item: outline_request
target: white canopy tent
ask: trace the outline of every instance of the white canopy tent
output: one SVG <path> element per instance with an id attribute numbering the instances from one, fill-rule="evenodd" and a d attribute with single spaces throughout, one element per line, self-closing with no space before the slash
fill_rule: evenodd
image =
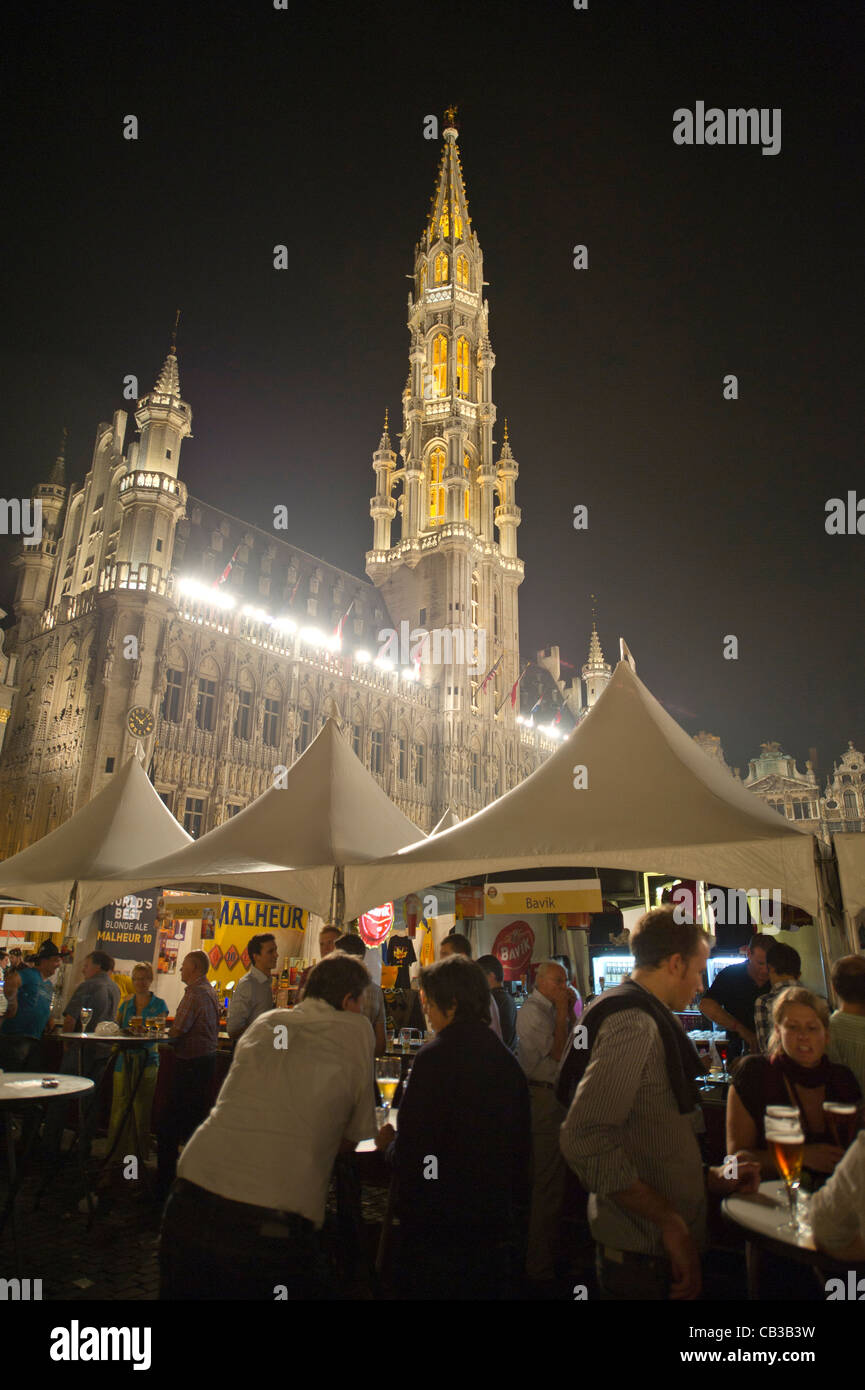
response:
<path id="1" fill-rule="evenodd" d="M 858 924 L 865 918 L 865 833 L 843 834 L 833 837 L 838 866 L 850 951 L 859 952 Z"/>
<path id="2" fill-rule="evenodd" d="M 782 819 L 706 755 L 660 705 L 624 660 L 593 708 L 559 749 L 525 782 L 456 827 L 378 861 L 346 869 L 346 913 L 352 917 L 370 906 L 438 882 L 500 871 L 549 867 L 644 868 L 735 888 L 780 890 L 782 900 L 816 914 L 819 908 L 814 839 Z"/>
<path id="3" fill-rule="evenodd" d="M 430 833 L 430 836 L 442 833 L 446 830 L 460 824 L 460 819 L 449 805 L 444 814 Z"/>
<path id="4" fill-rule="evenodd" d="M 24 850 L 0 864 L 0 894 L 15 894 L 63 917 L 76 886 L 75 915 L 81 919 L 124 893 L 112 880 L 120 869 L 131 873 L 130 858 L 140 863 L 171 853 L 193 842 L 159 797 L 135 755 L 111 779 L 108 785 L 66 822 Z"/>
<path id="5" fill-rule="evenodd" d="M 341 874 L 344 867 L 382 857 L 423 838 L 423 833 L 401 813 L 356 756 L 333 719 L 328 719 L 315 740 L 285 774 L 242 812 L 177 853 L 148 863 L 133 872 L 115 875 L 114 896 L 152 886 L 215 884 L 256 891 L 305 908 L 327 919 L 333 910 L 338 921 L 341 917 Z"/>

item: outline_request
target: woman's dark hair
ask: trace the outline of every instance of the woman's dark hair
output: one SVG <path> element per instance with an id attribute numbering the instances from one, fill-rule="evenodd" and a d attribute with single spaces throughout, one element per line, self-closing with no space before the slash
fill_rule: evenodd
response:
<path id="1" fill-rule="evenodd" d="M 478 964 L 459 954 L 455 954 L 420 970 L 420 986 L 426 996 L 443 1013 L 447 1014 L 451 1008 L 455 1008 L 453 1022 L 475 1021 L 490 1025 L 490 993 L 484 972 Z"/>
<path id="2" fill-rule="evenodd" d="M 370 984 L 370 973 L 359 960 L 341 952 L 335 951 L 317 964 L 311 972 L 307 983 L 304 997 L 322 999 L 337 1010 L 341 1010 L 345 996 L 349 995 L 356 1000 Z"/>

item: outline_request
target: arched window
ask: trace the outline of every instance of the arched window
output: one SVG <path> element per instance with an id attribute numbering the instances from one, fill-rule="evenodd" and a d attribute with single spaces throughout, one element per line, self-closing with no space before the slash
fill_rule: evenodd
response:
<path id="1" fill-rule="evenodd" d="M 857 804 L 855 792 L 845 792 L 843 797 L 844 801 L 844 810 L 855 815 L 857 812 Z"/>
<path id="2" fill-rule="evenodd" d="M 265 747 L 278 747 L 282 712 L 282 689 L 276 680 L 271 679 L 266 686 L 264 694 L 264 708 L 262 730 L 262 741 Z"/>
<path id="3" fill-rule="evenodd" d="M 373 774 L 382 775 L 384 770 L 384 730 L 378 726 L 374 726 L 371 731 L 370 752 L 370 770 Z"/>
<path id="4" fill-rule="evenodd" d="M 441 252 L 435 257 L 435 284 L 447 284 L 449 276 L 449 258 L 447 253 Z"/>
<path id="5" fill-rule="evenodd" d="M 312 733 L 312 709 L 311 704 L 303 704 L 300 709 L 299 753 L 303 753 L 310 744 Z"/>
<path id="6" fill-rule="evenodd" d="M 253 727 L 253 713 L 254 687 L 252 677 L 248 672 L 244 671 L 241 675 L 238 684 L 237 695 L 238 699 L 234 727 L 234 737 L 246 741 L 252 739 Z"/>
<path id="7" fill-rule="evenodd" d="M 430 471 L 429 494 L 429 523 L 434 526 L 442 523 L 445 518 L 445 490 L 443 484 L 442 477 L 445 465 L 445 451 L 440 446 L 431 452 L 429 460 Z"/>
<path id="8" fill-rule="evenodd" d="M 427 265 L 425 261 L 421 264 L 419 279 L 419 292 L 422 297 L 425 292 L 427 280 Z"/>
<path id="9" fill-rule="evenodd" d="M 460 396 L 467 397 L 469 393 L 470 378 L 469 361 L 469 344 L 467 339 L 461 335 L 457 343 L 456 367 L 457 385 L 457 391 Z"/>
<path id="10" fill-rule="evenodd" d="M 448 341 L 445 334 L 437 334 L 433 341 L 432 361 L 433 375 L 436 395 L 442 397 L 447 395 L 448 388 L 447 375 Z"/>
<path id="11" fill-rule="evenodd" d="M 463 255 L 457 256 L 456 271 L 456 281 L 458 286 L 467 289 L 469 284 L 469 265 L 467 257 Z"/>
<path id="12" fill-rule="evenodd" d="M 498 590 L 494 588 L 493 601 L 493 636 L 495 641 L 499 640 L 500 630 L 500 599 Z"/>
<path id="13" fill-rule="evenodd" d="M 480 791 L 480 756 L 478 748 L 472 748 L 470 754 L 470 767 L 471 787 L 472 791 L 476 793 Z"/>
<path id="14" fill-rule="evenodd" d="M 469 521 L 470 515 L 470 496 L 471 490 L 470 487 L 465 490 L 464 499 L 464 512 L 465 520 Z M 466 451 L 463 460 L 463 466 L 469 483 L 471 479 L 471 466 L 470 457 Z"/>

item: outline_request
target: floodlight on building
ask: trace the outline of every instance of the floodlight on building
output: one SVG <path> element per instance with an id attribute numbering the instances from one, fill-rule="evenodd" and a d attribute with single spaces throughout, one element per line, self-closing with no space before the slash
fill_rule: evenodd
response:
<path id="1" fill-rule="evenodd" d="M 372 657 L 370 653 L 364 650 L 354 652 L 354 661 L 358 664 L 368 664 L 372 661 Z"/>

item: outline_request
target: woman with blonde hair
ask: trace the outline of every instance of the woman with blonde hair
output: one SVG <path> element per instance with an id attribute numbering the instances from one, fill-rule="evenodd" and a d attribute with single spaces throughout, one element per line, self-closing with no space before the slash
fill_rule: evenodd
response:
<path id="1" fill-rule="evenodd" d="M 123 1048 L 115 1064 L 113 1098 L 108 1143 L 108 1152 L 115 1148 L 121 1155 L 136 1151 L 130 1118 L 120 1134 L 119 1127 L 142 1067 L 143 1071 L 135 1096 L 133 1111 L 142 1156 L 146 1157 L 149 1150 L 151 1112 L 158 1070 L 158 1049 L 155 1044 L 150 1047 Z M 133 1016 L 144 1019 L 168 1017 L 166 1002 L 152 992 L 153 970 L 149 964 L 142 962 L 133 966 L 131 976 L 133 993 L 122 1001 L 118 1010 L 117 1020 L 122 1028 L 128 1028 Z"/>
<path id="2" fill-rule="evenodd" d="M 777 1176 L 775 1165 L 765 1143 L 764 1118 L 767 1106 L 791 1106 L 799 1111 L 804 1136 L 803 1167 L 817 1174 L 830 1174 L 844 1155 L 827 1130 L 823 1109 L 823 1101 L 862 1103 L 860 1087 L 850 1068 L 830 1061 L 826 1055 L 830 1013 L 825 999 L 796 985 L 781 992 L 774 1003 L 773 1024 L 768 1055 L 750 1055 L 740 1060 L 733 1069 L 727 1108 L 727 1152 L 759 1161 L 765 1177 Z"/>

